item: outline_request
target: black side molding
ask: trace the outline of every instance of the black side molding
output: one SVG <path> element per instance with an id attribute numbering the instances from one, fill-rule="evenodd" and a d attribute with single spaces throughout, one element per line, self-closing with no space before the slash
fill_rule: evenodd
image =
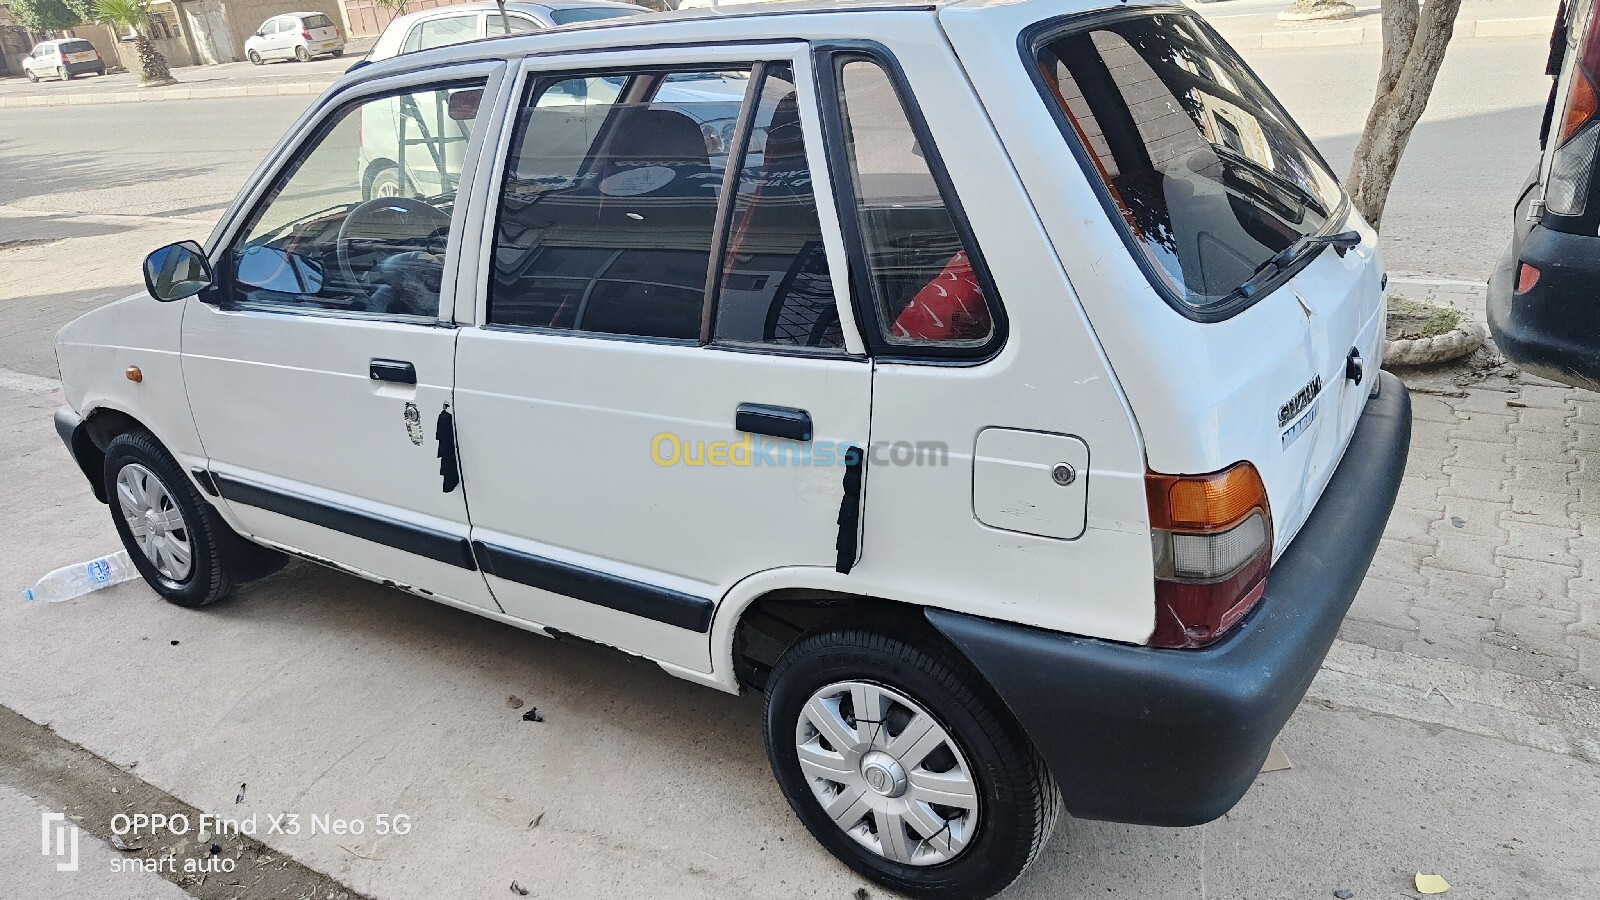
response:
<path id="1" fill-rule="evenodd" d="M 472 571 L 478 570 L 467 538 L 407 522 L 317 500 L 242 481 L 228 476 L 213 474 L 213 478 L 224 499 L 293 518 Z"/>
<path id="2" fill-rule="evenodd" d="M 214 497 L 219 496 L 219 490 L 209 470 L 196 468 L 191 470 L 191 474 L 195 480 L 208 495 Z"/>
<path id="3" fill-rule="evenodd" d="M 813 430 L 811 416 L 806 410 L 749 403 L 744 403 L 737 406 L 735 428 L 742 432 L 765 435 L 802 442 L 809 442 L 812 438 Z"/>
<path id="4" fill-rule="evenodd" d="M 714 604 L 710 599 L 605 573 L 475 540 L 472 546 L 486 573 L 515 582 L 699 633 L 709 632 Z"/>

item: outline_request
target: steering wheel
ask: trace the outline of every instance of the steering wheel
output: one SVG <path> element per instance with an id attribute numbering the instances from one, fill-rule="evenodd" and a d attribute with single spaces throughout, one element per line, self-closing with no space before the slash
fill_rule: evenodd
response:
<path id="1" fill-rule="evenodd" d="M 423 201 L 408 197 L 380 197 L 363 202 L 352 209 L 341 224 L 336 241 L 337 260 L 344 277 L 352 284 L 366 283 L 355 272 L 352 262 L 352 244 L 357 241 L 374 243 L 403 242 L 414 246 L 404 249 L 396 249 L 395 255 L 417 255 L 416 246 L 442 228 L 448 229 L 450 222 L 450 215 Z M 381 274 L 382 263 L 372 267 L 372 274 Z M 404 291 L 402 285 L 393 285 L 397 290 Z"/>

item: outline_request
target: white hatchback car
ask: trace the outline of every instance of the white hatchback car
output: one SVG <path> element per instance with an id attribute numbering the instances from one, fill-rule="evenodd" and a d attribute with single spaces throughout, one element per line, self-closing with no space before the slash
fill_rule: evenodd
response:
<path id="1" fill-rule="evenodd" d="M 509 33 L 527 33 L 547 28 L 643 14 L 651 11 L 644 7 L 612 0 L 550 0 L 546 2 L 526 2 L 522 0 L 506 0 L 504 19 L 498 4 L 479 0 L 409 13 L 395 18 L 386 27 L 365 58 L 366 62 L 376 62 L 406 53 Z"/>
<path id="2" fill-rule="evenodd" d="M 328 15 L 318 12 L 296 12 L 276 16 L 265 21 L 245 43 L 246 57 L 257 66 L 271 59 L 296 59 L 303 62 L 322 55 L 337 57 L 343 56 L 345 43 L 341 30 Z"/>
<path id="3" fill-rule="evenodd" d="M 1216 32 L 1182 6 L 1078 0 L 866 0 L 644 17 L 424 51 L 353 70 L 313 103 L 201 245 L 171 244 L 146 260 L 147 291 L 79 318 L 57 338 L 67 398 L 56 425 L 152 588 L 176 604 L 204 606 L 293 553 L 536 633 L 605 643 L 722 691 L 764 690 L 766 744 L 776 779 L 799 817 L 825 847 L 863 874 L 912 897 L 986 897 L 1013 881 L 1044 845 L 1062 805 L 1074 817 L 1177 826 L 1214 820 L 1241 798 L 1321 662 L 1369 564 L 1397 493 L 1410 434 L 1408 393 L 1380 368 L 1384 277 L 1376 243 L 1312 144 Z M 460 127 L 459 165 L 427 190 L 367 198 L 361 176 L 363 111 L 398 103 Z M 673 87 L 713 78 L 742 87 L 731 141 L 710 140 L 694 92 Z"/>
<path id="4" fill-rule="evenodd" d="M 23 72 L 30 81 L 37 82 L 43 77 L 50 77 L 65 81 L 81 74 L 105 75 L 106 64 L 89 41 L 75 38 L 41 41 L 23 61 Z"/>

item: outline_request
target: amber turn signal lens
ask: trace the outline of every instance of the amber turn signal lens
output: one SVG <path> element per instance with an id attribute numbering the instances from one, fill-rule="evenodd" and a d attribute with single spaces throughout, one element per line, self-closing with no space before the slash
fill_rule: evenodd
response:
<path id="1" fill-rule="evenodd" d="M 129 366 L 125 371 L 125 377 L 130 381 L 136 383 L 141 383 L 143 378 L 142 371 L 139 366 Z"/>
<path id="2" fill-rule="evenodd" d="M 1193 532 L 1221 531 L 1234 526 L 1252 510 L 1267 505 L 1266 493 L 1259 475 L 1251 463 L 1241 462 L 1219 472 L 1202 476 L 1174 476 L 1147 472 L 1147 498 L 1152 528 Z"/>
<path id="3" fill-rule="evenodd" d="M 1580 69 L 1572 80 L 1556 146 L 1558 147 L 1570 140 L 1585 123 L 1595 114 L 1597 107 L 1596 93 L 1586 74 Z"/>

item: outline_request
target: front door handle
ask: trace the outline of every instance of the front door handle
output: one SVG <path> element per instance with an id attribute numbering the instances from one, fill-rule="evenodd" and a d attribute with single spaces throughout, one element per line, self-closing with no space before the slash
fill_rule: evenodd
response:
<path id="1" fill-rule="evenodd" d="M 812 440 L 813 426 L 810 414 L 805 410 L 744 402 L 737 407 L 735 427 L 742 432 L 764 435 L 807 443 Z"/>
<path id="2" fill-rule="evenodd" d="M 417 382 L 415 367 L 409 362 L 387 359 L 374 359 L 370 361 L 369 375 L 371 380 L 414 386 Z"/>

